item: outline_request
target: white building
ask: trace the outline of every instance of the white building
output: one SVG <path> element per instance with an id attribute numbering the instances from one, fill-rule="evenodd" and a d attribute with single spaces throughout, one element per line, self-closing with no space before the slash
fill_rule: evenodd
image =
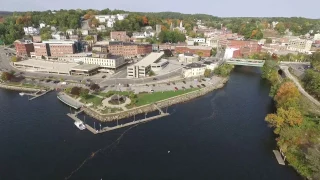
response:
<path id="1" fill-rule="evenodd" d="M 112 73 L 114 72 L 120 67 L 126 63 L 124 58 L 120 56 L 111 56 L 107 58 L 102 58 L 84 57 L 80 58 L 76 61 L 81 62 L 82 62 L 85 64 L 93 64 L 98 65 L 103 69 L 99 71 L 102 71 Z"/>
<path id="2" fill-rule="evenodd" d="M 107 27 L 108 27 L 112 28 L 115 22 L 115 21 L 119 20 L 120 21 L 125 19 L 128 15 L 129 14 L 118 14 L 116 15 L 96 15 L 95 18 L 101 23 L 106 23 Z"/>
<path id="3" fill-rule="evenodd" d="M 212 71 L 216 68 L 217 68 L 219 64 L 218 63 L 218 62 L 209 61 L 205 61 L 203 64 L 207 67 L 205 68 L 208 69 Z"/>
<path id="4" fill-rule="evenodd" d="M 203 76 L 206 69 L 206 65 L 201 64 L 197 63 L 193 63 L 186 65 L 183 69 L 182 74 L 184 77 L 185 78 L 194 77 Z"/>
<path id="5" fill-rule="evenodd" d="M 320 34 L 318 33 L 316 34 L 314 34 L 314 40 L 316 41 L 320 40 Z"/>
<path id="6" fill-rule="evenodd" d="M 81 33 L 84 37 L 85 36 L 89 34 L 89 31 L 87 30 L 83 30 L 82 28 Z"/>
<path id="7" fill-rule="evenodd" d="M 31 27 L 24 27 L 24 31 L 25 35 L 38 35 L 40 33 L 39 28 L 35 28 L 30 26 Z"/>
<path id="8" fill-rule="evenodd" d="M 194 46 L 194 42 L 193 39 L 188 39 L 187 41 L 187 45 L 190 46 Z"/>
<path id="9" fill-rule="evenodd" d="M 311 50 L 312 44 L 313 42 L 310 40 L 302 39 L 296 38 L 298 39 L 290 39 L 289 41 L 289 45 L 288 43 L 287 49 L 291 51 L 296 51 L 302 53 L 307 53 Z"/>
<path id="10" fill-rule="evenodd" d="M 46 25 L 45 23 L 40 23 L 39 26 L 41 30 L 43 28 L 47 26 Z"/>
<path id="11" fill-rule="evenodd" d="M 74 35 L 75 34 L 75 30 L 73 29 L 70 29 L 66 30 L 66 33 L 70 35 Z"/>
<path id="12" fill-rule="evenodd" d="M 103 25 L 100 25 L 97 27 L 97 31 L 103 31 L 107 28 Z"/>
<path id="13" fill-rule="evenodd" d="M 205 38 L 201 38 L 197 37 L 198 38 L 193 38 L 193 41 L 196 43 L 201 44 L 206 42 L 206 39 Z"/>
<path id="14" fill-rule="evenodd" d="M 187 64 L 197 62 L 199 61 L 199 56 L 195 54 L 189 53 L 185 53 L 183 54 L 179 54 L 178 59 L 180 63 L 185 63 Z"/>
<path id="15" fill-rule="evenodd" d="M 146 77 L 151 69 L 151 65 L 160 61 L 160 59 L 164 56 L 164 52 L 153 52 L 135 64 L 127 67 L 127 77 L 129 78 L 133 78 Z"/>
<path id="16" fill-rule="evenodd" d="M 236 48 L 228 48 L 230 47 L 226 48 L 225 52 L 224 59 L 229 59 L 233 58 L 233 52 L 240 49 Z"/>

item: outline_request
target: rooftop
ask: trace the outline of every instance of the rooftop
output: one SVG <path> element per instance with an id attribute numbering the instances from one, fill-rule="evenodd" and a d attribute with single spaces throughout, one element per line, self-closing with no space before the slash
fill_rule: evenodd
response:
<path id="1" fill-rule="evenodd" d="M 196 63 L 190 63 L 192 64 L 188 64 L 184 67 L 187 69 L 196 68 L 206 67 L 202 64 Z"/>
<path id="2" fill-rule="evenodd" d="M 164 52 L 153 52 L 151 53 L 141 60 L 134 65 L 136 66 L 148 66 L 160 59 L 164 54 Z"/>
<path id="3" fill-rule="evenodd" d="M 81 64 L 83 65 L 79 65 L 72 68 L 72 70 L 83 71 L 89 71 L 99 68 L 99 65 L 89 64 Z"/>
<path id="4" fill-rule="evenodd" d="M 211 50 L 212 48 L 213 47 L 203 46 L 175 46 L 178 47 L 186 47 L 190 49 L 203 50 Z"/>
<path id="5" fill-rule="evenodd" d="M 71 40 L 62 40 L 50 39 L 47 41 L 43 41 L 43 43 L 54 44 L 73 44 L 77 41 Z"/>
<path id="6" fill-rule="evenodd" d="M 70 69 L 78 65 L 77 63 L 62 63 L 50 61 L 39 60 L 29 59 L 30 60 L 19 61 L 21 62 L 16 62 L 13 64 L 18 64 L 20 65 L 34 67 L 43 69 L 48 70 L 49 70 L 52 72 L 69 73 Z"/>

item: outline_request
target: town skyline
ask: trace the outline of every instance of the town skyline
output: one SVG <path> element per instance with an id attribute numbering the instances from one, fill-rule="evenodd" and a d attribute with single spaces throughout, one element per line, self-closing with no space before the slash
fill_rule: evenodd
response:
<path id="1" fill-rule="evenodd" d="M 292 2 L 287 0 L 279 2 L 280 1 L 272 0 L 263 3 L 263 7 L 258 8 L 253 0 L 245 0 L 240 2 L 231 0 L 219 2 L 220 3 L 213 3 L 208 0 L 202 0 L 198 1 L 198 4 L 206 4 L 209 6 L 203 6 L 200 8 L 194 8 L 194 5 L 184 3 L 180 0 L 176 1 L 171 5 L 172 1 L 166 0 L 156 6 L 155 7 L 153 2 L 149 2 L 140 0 L 132 1 L 124 0 L 120 0 L 116 2 L 110 2 L 106 3 L 101 0 L 95 0 L 94 3 L 88 4 L 83 1 L 77 3 L 77 5 L 72 3 L 59 0 L 52 2 L 43 2 L 41 1 L 37 2 L 29 0 L 15 0 L 11 1 L 6 1 L 2 3 L 2 7 L 0 7 L 0 11 L 42 11 L 49 10 L 72 9 L 95 9 L 99 10 L 108 8 L 111 9 L 116 9 L 134 12 L 178 12 L 186 14 L 207 14 L 220 17 L 302 17 L 316 19 L 320 18 L 316 13 L 316 8 L 320 3 L 314 0 L 309 0 L 297 2 Z M 23 2 L 24 6 L 17 6 L 17 4 L 21 4 Z M 300 8 L 305 6 L 309 4 L 308 8 Z"/>

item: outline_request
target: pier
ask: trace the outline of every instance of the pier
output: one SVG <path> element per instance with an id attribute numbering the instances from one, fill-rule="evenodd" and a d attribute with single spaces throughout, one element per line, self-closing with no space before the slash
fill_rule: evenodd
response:
<path id="1" fill-rule="evenodd" d="M 68 116 L 75 121 L 81 121 L 77 116 L 79 113 L 84 112 L 82 110 L 74 113 L 68 113 L 67 116 Z"/>
<path id="2" fill-rule="evenodd" d="M 282 157 L 281 153 L 277 150 L 273 150 L 273 154 L 274 153 L 277 160 L 280 165 L 285 165 L 284 159 Z"/>
<path id="3" fill-rule="evenodd" d="M 34 96 L 28 100 L 30 101 L 33 100 L 46 94 L 54 90 L 52 89 L 44 91 L 42 91 L 40 90 L 36 92 L 31 94 L 27 93 L 27 95 Z M 43 93 L 40 93 L 41 92 Z M 41 94 L 38 94 L 39 93 Z"/>
<path id="4" fill-rule="evenodd" d="M 118 125 L 113 127 L 105 127 L 100 131 L 101 130 L 97 130 L 93 128 L 87 124 L 85 124 L 86 128 L 91 132 L 94 134 L 98 134 L 114 130 L 126 127 L 137 124 L 142 123 L 143 123 L 153 120 L 170 115 L 169 113 L 160 113 L 162 114 L 158 115 L 147 118 L 141 120 L 137 120 L 132 122 L 127 123 Z"/>

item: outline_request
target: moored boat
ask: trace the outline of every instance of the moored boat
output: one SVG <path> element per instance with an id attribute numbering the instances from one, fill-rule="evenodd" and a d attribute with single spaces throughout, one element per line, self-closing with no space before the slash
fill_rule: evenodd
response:
<path id="1" fill-rule="evenodd" d="M 76 121 L 74 124 L 81 130 L 87 129 L 86 128 L 83 122 L 81 121 Z"/>

